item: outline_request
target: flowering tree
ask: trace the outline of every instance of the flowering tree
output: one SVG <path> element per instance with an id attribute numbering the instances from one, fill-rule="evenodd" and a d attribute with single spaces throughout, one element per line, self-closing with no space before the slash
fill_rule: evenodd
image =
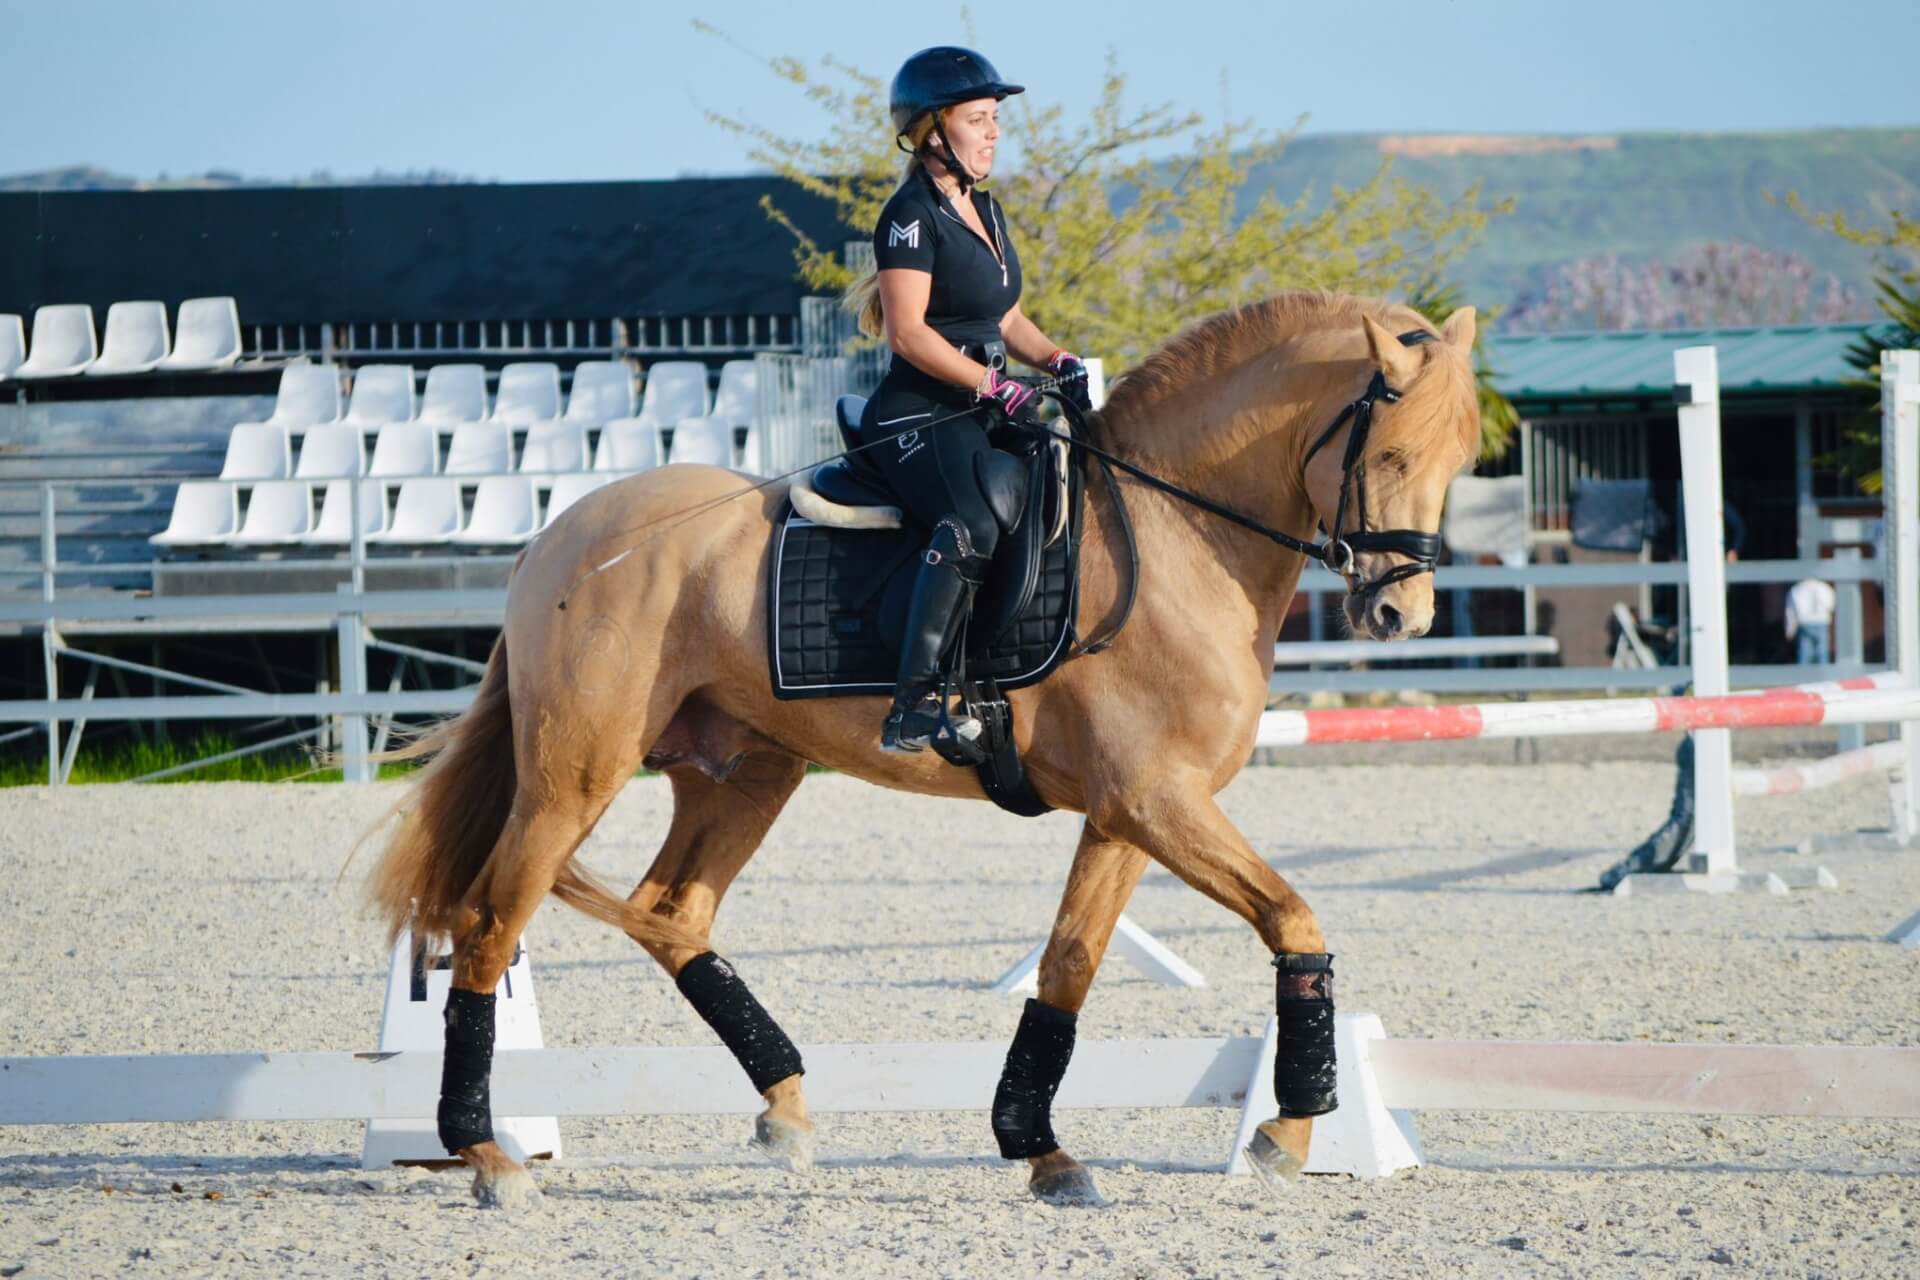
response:
<path id="1" fill-rule="evenodd" d="M 1672 260 L 1632 264 L 1613 254 L 1587 256 L 1557 268 L 1542 287 L 1520 300 L 1504 317 L 1507 329 L 1522 332 L 1720 327 L 1805 323 L 1838 323 L 1866 318 L 1867 309 L 1857 292 L 1829 273 L 1822 273 L 1802 255 L 1741 244 L 1705 243 Z"/>

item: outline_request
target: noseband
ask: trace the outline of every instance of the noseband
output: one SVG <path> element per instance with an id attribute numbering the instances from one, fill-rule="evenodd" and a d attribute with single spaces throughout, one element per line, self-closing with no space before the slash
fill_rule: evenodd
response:
<path id="1" fill-rule="evenodd" d="M 1332 527 L 1326 531 L 1326 540 L 1307 552 L 1348 582 L 1348 594 L 1367 600 L 1389 585 L 1435 570 L 1441 542 L 1439 534 L 1407 529 L 1369 532 L 1366 521 L 1366 473 L 1362 457 L 1372 424 L 1375 403 L 1397 403 L 1401 394 L 1387 384 L 1384 373 L 1376 371 L 1361 397 L 1350 403 L 1306 451 L 1303 466 L 1350 421 L 1353 425 L 1343 454 L 1341 486 Z M 1393 566 L 1373 579 L 1360 583 L 1355 563 L 1356 552 L 1392 553 L 1409 557 L 1409 563 Z M 1433 335 L 1419 330 L 1398 336 L 1402 345 L 1410 347 L 1433 341 Z M 1343 533 L 1351 493 L 1355 498 L 1356 529 L 1350 533 Z"/>

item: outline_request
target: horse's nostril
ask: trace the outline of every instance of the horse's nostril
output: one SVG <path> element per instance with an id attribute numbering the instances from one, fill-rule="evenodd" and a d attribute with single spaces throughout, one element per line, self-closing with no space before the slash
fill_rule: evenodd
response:
<path id="1" fill-rule="evenodd" d="M 1381 629 L 1389 636 L 1398 635 L 1403 627 L 1403 619 L 1399 610 L 1389 603 L 1382 602 L 1377 606 L 1376 617 Z"/>

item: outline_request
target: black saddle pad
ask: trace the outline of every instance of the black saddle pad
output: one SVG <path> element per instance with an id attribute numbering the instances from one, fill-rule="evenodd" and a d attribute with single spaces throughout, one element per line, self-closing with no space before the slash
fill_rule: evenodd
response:
<path id="1" fill-rule="evenodd" d="M 789 505 L 777 529 L 769 581 L 770 666 L 774 693 L 781 699 L 886 694 L 893 690 L 906 611 L 928 531 L 912 524 L 897 530 L 854 530 L 818 525 L 798 516 Z M 968 673 L 975 678 L 991 675 L 1004 690 L 1038 682 L 1065 658 L 1077 597 L 1078 511 L 1065 534 L 1044 550 L 1032 598 L 997 637 L 982 636 L 977 623 L 968 631 Z M 979 595 L 983 605 L 994 589 L 991 581 Z M 976 605 L 975 620 L 991 611 Z"/>

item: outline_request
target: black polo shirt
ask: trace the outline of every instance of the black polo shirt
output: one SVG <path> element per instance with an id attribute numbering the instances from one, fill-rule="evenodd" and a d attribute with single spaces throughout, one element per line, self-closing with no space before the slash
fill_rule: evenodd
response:
<path id="1" fill-rule="evenodd" d="M 941 195 L 924 167 L 918 167 L 890 199 L 880 215 L 873 239 L 877 268 L 921 270 L 933 276 L 926 314 L 927 324 L 956 346 L 1000 341 L 1000 322 L 1019 300 L 1023 283 L 1020 264 L 997 201 L 976 187 L 970 194 L 982 224 L 1000 249 L 1000 257 L 962 218 L 959 212 Z M 894 368 L 912 367 L 896 354 Z"/>

